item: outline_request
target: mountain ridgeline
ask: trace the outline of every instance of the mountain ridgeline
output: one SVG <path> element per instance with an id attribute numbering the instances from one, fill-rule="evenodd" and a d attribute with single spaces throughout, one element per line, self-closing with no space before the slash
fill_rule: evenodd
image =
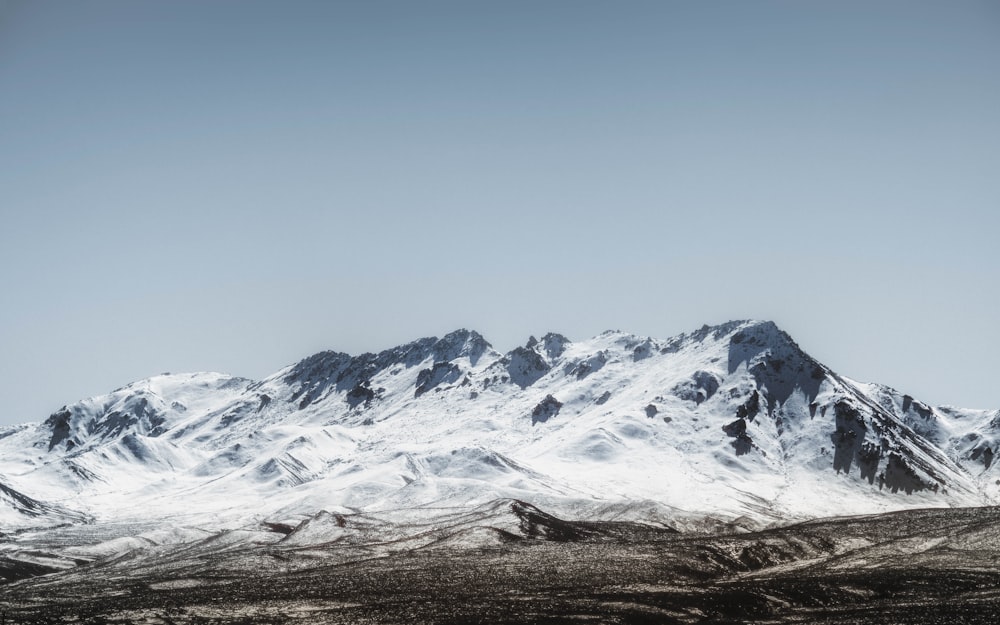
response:
<path id="1" fill-rule="evenodd" d="M 818 363 L 772 322 L 735 321 L 663 340 L 612 331 L 578 343 L 554 332 L 502 354 L 475 331 L 459 330 L 440 338 L 425 338 L 375 354 L 317 353 L 259 382 L 215 373 L 161 375 L 63 408 L 42 422 L 0 429 L 0 520 L 6 528 L 106 520 L 151 520 L 167 516 L 234 525 L 255 519 L 274 523 L 307 518 L 321 510 L 345 512 L 478 505 L 501 498 L 529 501 L 566 516 L 665 523 L 679 528 L 700 518 L 758 523 L 929 506 L 980 505 L 998 501 L 1000 472 L 994 460 L 1000 441 L 1000 412 L 933 407 L 885 386 L 855 382 Z"/>

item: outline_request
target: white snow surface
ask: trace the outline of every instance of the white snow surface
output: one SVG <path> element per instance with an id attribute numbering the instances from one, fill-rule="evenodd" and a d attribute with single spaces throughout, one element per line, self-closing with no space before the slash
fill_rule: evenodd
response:
<path id="1" fill-rule="evenodd" d="M 854 382 L 817 363 L 771 322 L 739 321 L 663 340 L 613 331 L 576 343 L 553 333 L 503 355 L 476 333 L 462 329 L 439 339 L 424 339 L 377 354 L 319 353 L 258 382 L 211 372 L 157 376 L 59 410 L 45 421 L 0 430 L 0 530 L 72 523 L 154 522 L 177 529 L 175 541 L 208 530 L 258 527 L 261 522 L 303 524 L 287 540 L 302 541 L 317 533 L 332 541 L 338 534 L 336 515 L 365 513 L 392 517 L 483 506 L 499 499 L 518 499 L 565 518 L 628 520 L 688 527 L 702 518 L 757 524 L 919 507 L 988 504 L 1000 499 L 1000 471 L 991 459 L 1000 441 L 1000 413 L 931 407 L 884 386 Z M 164 535 L 148 532 L 80 549 L 89 556 L 163 542 Z M 470 527 L 462 531 L 469 541 L 491 541 L 493 534 Z"/>

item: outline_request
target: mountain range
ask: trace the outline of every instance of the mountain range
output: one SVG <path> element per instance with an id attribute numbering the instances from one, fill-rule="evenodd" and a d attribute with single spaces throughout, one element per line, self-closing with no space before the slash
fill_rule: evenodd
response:
<path id="1" fill-rule="evenodd" d="M 259 382 L 217 373 L 164 374 L 64 407 L 43 421 L 0 429 L 0 525 L 4 532 L 78 524 L 132 523 L 215 530 L 266 523 L 294 527 L 318 515 L 471 508 L 504 498 L 525 501 L 569 518 L 639 521 L 683 530 L 719 523 L 747 527 L 812 518 L 924 507 L 985 505 L 1000 500 L 1000 470 L 994 460 L 1000 438 L 1000 412 L 933 406 L 883 385 L 853 381 L 814 360 L 772 322 L 735 321 L 660 340 L 612 330 L 578 343 L 554 332 L 502 354 L 475 331 L 459 330 L 440 338 L 424 338 L 375 354 L 317 353 Z"/>

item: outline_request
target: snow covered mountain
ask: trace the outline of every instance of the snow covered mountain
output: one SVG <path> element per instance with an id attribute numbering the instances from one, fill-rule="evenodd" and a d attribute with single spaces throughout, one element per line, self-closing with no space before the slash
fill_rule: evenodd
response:
<path id="1" fill-rule="evenodd" d="M 294 526 L 323 512 L 327 515 L 482 506 L 502 498 L 524 500 L 567 518 L 628 519 L 683 528 L 708 517 L 718 521 L 755 523 L 928 506 L 978 505 L 1000 501 L 1000 468 L 993 461 L 1000 439 L 1000 413 L 932 407 L 887 387 L 851 381 L 815 361 L 771 322 L 737 321 L 662 340 L 609 331 L 582 343 L 551 333 L 501 355 L 478 333 L 461 329 L 442 338 L 425 338 L 376 354 L 317 353 L 259 382 L 213 373 L 156 376 L 61 409 L 43 422 L 0 429 L 0 530 L 79 523 L 167 523 L 175 526 L 224 528 L 266 523 Z"/>

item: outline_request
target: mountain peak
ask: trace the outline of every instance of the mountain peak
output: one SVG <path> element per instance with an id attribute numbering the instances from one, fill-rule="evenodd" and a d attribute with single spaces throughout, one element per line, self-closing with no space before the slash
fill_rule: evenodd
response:
<path id="1" fill-rule="evenodd" d="M 728 369 L 731 374 L 744 365 L 753 376 L 759 387 L 765 388 L 770 405 L 783 404 L 795 390 L 801 390 L 810 401 L 818 394 L 822 382 L 829 371 L 801 349 L 788 334 L 778 328 L 773 321 L 741 321 L 729 338 L 728 359 Z"/>
<path id="2" fill-rule="evenodd" d="M 473 330 L 460 328 L 445 335 L 434 344 L 433 350 L 436 360 L 449 361 L 464 357 L 468 358 L 474 367 L 480 358 L 492 349 L 492 345 L 479 333 Z"/>
<path id="3" fill-rule="evenodd" d="M 739 322 L 731 322 L 736 327 L 726 324 L 718 328 L 726 327 L 729 332 L 730 353 L 758 353 L 765 350 L 773 350 L 791 353 L 805 354 L 791 336 L 782 330 L 773 321 L 763 321 L 751 320 Z"/>
<path id="4" fill-rule="evenodd" d="M 777 326 L 775 322 L 768 320 L 746 320 L 737 322 L 732 322 L 719 327 L 729 326 L 732 324 L 737 324 L 735 335 L 750 336 L 758 338 L 766 342 L 773 341 L 785 341 L 790 340 L 789 336 Z"/>

